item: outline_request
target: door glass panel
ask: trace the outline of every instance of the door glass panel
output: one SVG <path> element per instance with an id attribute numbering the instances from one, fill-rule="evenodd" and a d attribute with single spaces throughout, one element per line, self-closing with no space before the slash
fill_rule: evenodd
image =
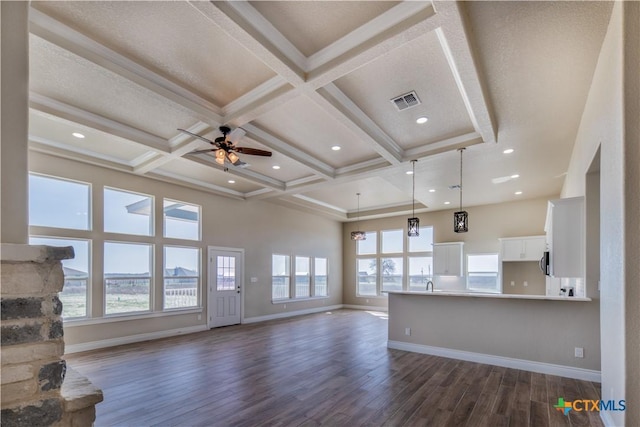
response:
<path id="1" fill-rule="evenodd" d="M 217 256 L 217 272 L 216 289 L 219 291 L 229 290 L 233 290 L 236 288 L 235 279 L 236 276 L 235 271 L 235 257 L 223 256 Z"/>

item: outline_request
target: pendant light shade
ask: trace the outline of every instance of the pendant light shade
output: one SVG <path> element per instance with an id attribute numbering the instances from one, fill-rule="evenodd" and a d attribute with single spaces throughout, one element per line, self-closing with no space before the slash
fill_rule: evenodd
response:
<path id="1" fill-rule="evenodd" d="M 355 231 L 351 232 L 351 240 L 366 240 L 366 232 L 362 231 Z M 356 193 L 357 195 L 358 200 L 357 211 L 357 228 L 359 228 L 359 201 L 360 193 Z"/>
<path id="2" fill-rule="evenodd" d="M 462 175 L 463 165 L 462 160 L 463 152 L 466 148 L 461 148 L 457 151 L 460 151 L 460 181 L 459 185 L 460 203 L 460 210 L 454 213 L 454 232 L 458 233 L 467 232 L 468 230 L 468 213 L 462 209 L 462 193 L 463 189 L 462 182 Z"/>
<path id="3" fill-rule="evenodd" d="M 412 178 L 412 217 L 408 219 L 408 237 L 414 237 L 419 236 L 419 218 L 415 217 L 415 164 L 418 160 L 412 160 L 412 171 L 413 169 Z"/>

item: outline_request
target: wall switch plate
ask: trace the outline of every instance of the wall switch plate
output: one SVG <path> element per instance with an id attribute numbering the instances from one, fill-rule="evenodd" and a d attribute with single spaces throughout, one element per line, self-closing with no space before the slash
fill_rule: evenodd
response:
<path id="1" fill-rule="evenodd" d="M 405 335 L 410 336 L 411 334 L 411 328 L 407 328 L 409 327 L 405 328 Z"/>
<path id="2" fill-rule="evenodd" d="M 524 287 L 528 287 L 528 282 L 526 281 L 524 281 L 523 285 Z"/>
<path id="3" fill-rule="evenodd" d="M 198 314 L 197 319 L 197 320 L 201 320 L 201 314 Z"/>
<path id="4" fill-rule="evenodd" d="M 574 353 L 576 358 L 584 358 L 584 349 L 579 347 L 576 347 Z"/>
<path id="5" fill-rule="evenodd" d="M 256 283 L 258 282 L 258 278 L 256 277 L 251 277 L 250 279 L 251 283 Z"/>
<path id="6" fill-rule="evenodd" d="M 513 288 L 515 285 L 515 281 L 511 281 L 510 284 Z"/>

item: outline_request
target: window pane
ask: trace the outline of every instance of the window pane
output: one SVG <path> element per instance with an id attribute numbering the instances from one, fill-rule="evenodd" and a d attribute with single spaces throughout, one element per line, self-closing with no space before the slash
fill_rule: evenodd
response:
<path id="1" fill-rule="evenodd" d="M 409 252 L 432 252 L 433 250 L 432 243 L 433 245 L 433 227 L 429 226 L 425 227 L 419 227 L 419 236 L 416 236 L 409 238 Z"/>
<path id="2" fill-rule="evenodd" d="M 357 241 L 357 255 L 373 254 L 377 254 L 377 232 L 366 232 L 366 240 L 361 240 Z"/>
<path id="3" fill-rule="evenodd" d="M 403 252 L 403 245 L 404 233 L 402 229 L 398 230 L 390 230 L 382 231 L 382 253 L 399 253 Z"/>
<path id="4" fill-rule="evenodd" d="M 357 259 L 358 283 L 358 287 L 357 291 L 358 295 L 367 296 L 377 296 L 377 260 L 374 258 L 370 258 L 366 259 Z"/>
<path id="5" fill-rule="evenodd" d="M 272 255 L 272 300 L 289 298 L 290 280 L 290 257 L 287 255 Z"/>
<path id="6" fill-rule="evenodd" d="M 296 256 L 295 261 L 296 292 L 295 295 L 297 297 L 310 297 L 310 261 L 309 257 L 302 257 Z"/>
<path id="7" fill-rule="evenodd" d="M 104 251 L 105 308 L 105 314 L 111 314 L 150 310 L 151 261 L 152 245 L 105 242 Z"/>
<path id="8" fill-rule="evenodd" d="M 165 246 L 164 251 L 164 295 L 163 308 L 167 309 L 198 306 L 199 272 L 200 256 L 200 252 L 199 248 L 190 248 Z"/>
<path id="9" fill-rule="evenodd" d="M 409 279 L 409 291 L 425 291 L 426 289 L 427 282 L 432 279 L 432 257 L 408 257 Z"/>
<path id="10" fill-rule="evenodd" d="M 381 261 L 382 289 L 383 292 L 390 291 L 401 291 L 403 287 L 402 285 L 403 281 L 403 258 L 382 258 Z"/>
<path id="11" fill-rule="evenodd" d="M 108 232 L 149 236 L 153 234 L 153 223 L 152 219 L 153 207 L 153 197 L 141 194 L 107 188 L 104 188 L 104 231 Z"/>
<path id="12" fill-rule="evenodd" d="M 164 236 L 170 238 L 176 238 L 194 240 L 200 240 L 200 208 L 199 206 L 171 200 L 164 199 L 163 207 L 164 217 Z"/>
<path id="13" fill-rule="evenodd" d="M 86 230 L 90 230 L 90 186 L 87 184 L 32 174 L 29 174 L 29 225 Z"/>
<path id="14" fill-rule="evenodd" d="M 32 237 L 28 240 L 31 245 L 65 246 L 73 246 L 76 258 L 62 261 L 65 282 L 62 292 L 58 294 L 63 306 L 62 317 L 66 319 L 85 317 L 88 315 L 87 310 L 87 285 L 89 281 L 89 240 L 83 240 Z"/>
<path id="15" fill-rule="evenodd" d="M 328 289 L 327 274 L 328 270 L 327 265 L 327 258 L 315 258 L 314 270 L 314 274 L 315 296 L 328 296 Z"/>
<path id="16" fill-rule="evenodd" d="M 227 291 L 236 289 L 236 268 L 235 264 L 236 258 L 233 256 L 217 256 L 216 263 L 217 267 L 216 284 L 216 289 L 219 291 Z"/>
<path id="17" fill-rule="evenodd" d="M 487 254 L 475 255 L 469 254 L 467 257 L 467 287 L 472 290 L 490 292 L 500 292 L 498 280 L 499 267 L 498 254 Z"/>

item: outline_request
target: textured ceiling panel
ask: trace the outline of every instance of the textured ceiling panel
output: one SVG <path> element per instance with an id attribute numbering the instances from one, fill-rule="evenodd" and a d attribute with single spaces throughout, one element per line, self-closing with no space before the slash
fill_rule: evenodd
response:
<path id="1" fill-rule="evenodd" d="M 168 77 L 221 107 L 276 75 L 256 58 L 185 2 L 169 1 L 132 1 L 128 2 L 96 1 L 73 1 L 59 2 L 36 2 L 33 6 L 99 42 L 139 62 L 148 68 Z"/>
<path id="2" fill-rule="evenodd" d="M 30 38 L 30 90 L 74 106 L 137 128 L 167 139 L 177 134 L 176 128 L 189 126 L 198 120 L 183 108 L 161 96 L 139 86 L 84 59 L 78 57 L 33 35 Z"/>
<path id="3" fill-rule="evenodd" d="M 263 115 L 256 120 L 257 124 L 294 146 L 312 155 L 330 166 L 337 168 L 368 160 L 376 157 L 376 152 L 366 143 L 357 137 L 349 130 L 339 123 L 307 97 L 302 96 L 288 102 L 277 108 Z M 334 151 L 330 148 L 336 145 L 340 146 L 342 150 Z"/>
<path id="4" fill-rule="evenodd" d="M 308 57 L 339 39 L 399 3 L 388 1 L 290 1 L 251 1 L 251 5 L 255 8 L 266 18 L 304 55 Z"/>
<path id="5" fill-rule="evenodd" d="M 410 148 L 474 131 L 473 127 L 437 37 L 435 33 L 429 33 L 411 42 L 380 57 L 363 67 L 336 81 L 336 85 L 345 93 L 389 135 L 404 149 Z M 390 99 L 414 90 L 415 90 L 422 104 L 399 112 Z M 423 116 L 428 117 L 428 122 L 421 125 L 416 124 L 416 119 Z"/>

